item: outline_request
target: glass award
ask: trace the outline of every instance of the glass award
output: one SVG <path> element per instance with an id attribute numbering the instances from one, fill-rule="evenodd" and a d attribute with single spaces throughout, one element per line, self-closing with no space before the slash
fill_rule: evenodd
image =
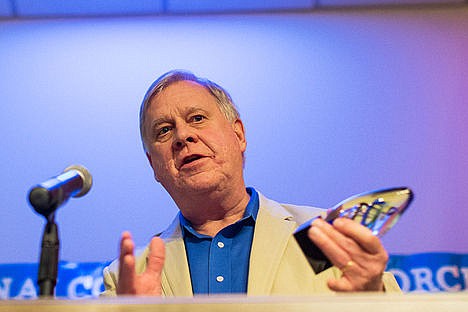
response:
<path id="1" fill-rule="evenodd" d="M 357 222 L 370 229 L 373 235 L 381 237 L 395 225 L 402 213 L 406 210 L 413 199 L 413 192 L 408 188 L 402 186 L 397 188 L 391 188 L 372 191 L 359 194 L 346 199 L 328 210 L 325 220 L 332 224 L 336 218 L 348 218 Z M 314 218 L 299 226 L 294 235 L 296 239 L 309 261 L 314 260 L 329 262 L 325 255 L 313 243 L 309 238 L 307 233 Z"/>

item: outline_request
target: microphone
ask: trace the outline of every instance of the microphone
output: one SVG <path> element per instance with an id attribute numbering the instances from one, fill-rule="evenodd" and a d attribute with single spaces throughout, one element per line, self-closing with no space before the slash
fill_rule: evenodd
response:
<path id="1" fill-rule="evenodd" d="M 92 176 L 86 168 L 80 165 L 71 165 L 64 170 L 61 174 L 35 186 L 30 189 L 29 196 L 29 201 L 37 213 L 47 217 L 54 212 L 59 207 L 65 203 L 71 197 L 81 197 L 88 193 L 92 185 Z"/>

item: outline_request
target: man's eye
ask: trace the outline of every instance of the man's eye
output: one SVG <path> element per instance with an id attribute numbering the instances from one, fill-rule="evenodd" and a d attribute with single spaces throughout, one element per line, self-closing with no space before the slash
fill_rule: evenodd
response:
<path id="1" fill-rule="evenodd" d="M 192 117 L 192 120 L 195 122 L 199 122 L 205 119 L 206 118 L 202 115 L 196 115 Z"/>
<path id="2" fill-rule="evenodd" d="M 167 126 L 165 126 L 159 129 L 161 130 L 158 131 L 158 135 L 163 135 L 165 134 L 171 130 L 171 127 Z"/>

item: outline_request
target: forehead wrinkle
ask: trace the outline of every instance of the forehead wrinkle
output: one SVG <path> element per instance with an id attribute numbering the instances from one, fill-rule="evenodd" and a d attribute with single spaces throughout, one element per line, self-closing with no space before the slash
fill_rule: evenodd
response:
<path id="1" fill-rule="evenodd" d="M 211 101 L 218 106 L 218 101 L 216 97 L 207 87 L 193 81 L 184 80 L 182 81 L 178 81 L 166 87 L 151 100 L 155 105 L 159 102 L 165 102 L 172 101 L 178 104 L 182 103 L 188 99 L 190 100 L 194 97 L 203 97 L 203 103 Z"/>
<path id="2" fill-rule="evenodd" d="M 201 107 L 191 106 L 186 109 L 186 114 L 190 114 L 198 111 L 201 111 L 205 113 L 209 113 L 209 111 Z"/>

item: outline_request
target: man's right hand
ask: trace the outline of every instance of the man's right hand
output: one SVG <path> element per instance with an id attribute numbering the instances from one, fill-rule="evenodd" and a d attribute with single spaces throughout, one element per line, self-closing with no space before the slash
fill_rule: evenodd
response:
<path id="1" fill-rule="evenodd" d="M 117 295 L 135 295 L 158 296 L 162 295 L 161 276 L 165 258 L 165 249 L 164 242 L 159 237 L 155 237 L 151 240 L 148 253 L 146 270 L 140 274 L 136 274 L 135 267 L 134 244 L 130 232 L 123 232 L 121 238 L 120 245 L 119 268 L 119 278 L 117 288 Z"/>

